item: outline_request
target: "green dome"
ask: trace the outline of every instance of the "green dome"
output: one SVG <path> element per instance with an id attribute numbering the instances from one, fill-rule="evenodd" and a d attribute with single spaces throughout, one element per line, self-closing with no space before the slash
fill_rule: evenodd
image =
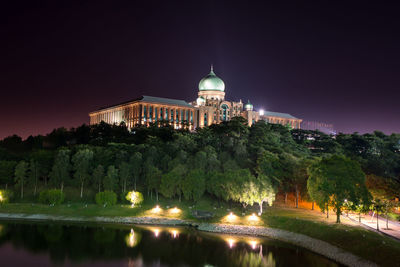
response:
<path id="1" fill-rule="evenodd" d="M 245 110 L 250 111 L 254 110 L 253 109 L 253 105 L 250 103 L 249 99 L 247 104 L 245 104 Z"/>
<path id="2" fill-rule="evenodd" d="M 215 90 L 220 91 L 224 91 L 225 87 L 225 85 L 223 81 L 218 77 L 217 77 L 213 71 L 213 67 L 211 65 L 211 69 L 210 73 L 199 82 L 199 90 L 202 91 Z"/>

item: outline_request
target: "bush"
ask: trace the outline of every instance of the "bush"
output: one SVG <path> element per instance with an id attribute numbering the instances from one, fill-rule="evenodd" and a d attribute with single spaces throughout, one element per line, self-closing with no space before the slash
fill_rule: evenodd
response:
<path id="1" fill-rule="evenodd" d="M 95 200 L 98 205 L 107 206 L 115 205 L 117 202 L 117 195 L 112 191 L 106 191 L 102 192 L 96 193 Z"/>
<path id="2" fill-rule="evenodd" d="M 12 198 L 13 196 L 13 192 L 9 190 L 0 190 L 0 204 L 9 203 L 9 202 Z"/>
<path id="3" fill-rule="evenodd" d="M 131 191 L 127 193 L 126 198 L 132 205 L 132 207 L 136 205 L 138 205 L 143 202 L 143 195 L 139 192 Z"/>
<path id="4" fill-rule="evenodd" d="M 49 190 L 45 190 L 39 193 L 39 202 L 46 204 L 55 205 L 62 204 L 65 198 L 65 195 L 61 190 L 57 189 L 51 189 Z"/>
<path id="5" fill-rule="evenodd" d="M 128 192 L 126 191 L 124 192 L 122 192 L 119 196 L 119 203 L 124 204 L 131 204 L 130 202 L 126 197 L 126 196 Z"/>

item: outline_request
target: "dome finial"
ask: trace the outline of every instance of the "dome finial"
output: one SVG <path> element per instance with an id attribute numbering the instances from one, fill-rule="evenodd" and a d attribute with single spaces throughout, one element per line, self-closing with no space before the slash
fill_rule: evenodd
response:
<path id="1" fill-rule="evenodd" d="M 211 64 L 210 73 L 214 73 L 213 68 L 213 64 Z"/>

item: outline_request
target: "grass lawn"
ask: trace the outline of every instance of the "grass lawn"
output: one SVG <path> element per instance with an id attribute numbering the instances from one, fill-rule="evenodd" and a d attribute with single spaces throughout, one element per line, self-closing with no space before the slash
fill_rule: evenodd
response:
<path id="1" fill-rule="evenodd" d="M 366 259 L 370 260 L 383 266 L 398 266 L 400 259 L 400 242 L 358 226 L 346 218 L 342 218 L 343 224 L 338 224 L 334 223 L 335 219 L 333 213 L 330 219 L 326 219 L 324 214 L 319 212 L 301 209 L 274 207 L 268 208 L 258 221 L 253 221 L 249 220 L 251 214 L 257 210 L 247 211 L 244 217 L 242 216 L 240 207 L 236 206 L 230 209 L 228 205 L 225 203 L 218 206 L 216 202 L 209 199 L 204 199 L 195 204 L 194 209 L 210 211 L 215 214 L 214 218 L 206 222 L 219 223 L 229 223 L 251 225 L 258 225 L 287 230 L 293 232 L 304 234 L 311 237 L 322 240 L 344 249 Z M 170 200 L 162 200 L 159 204 L 162 210 L 159 212 L 154 212 L 155 202 L 149 201 L 144 203 L 139 207 L 131 208 L 130 205 L 116 205 L 112 207 L 103 207 L 92 204 L 73 203 L 50 207 L 46 205 L 25 203 L 17 203 L 5 204 L 0 206 L 0 213 L 7 213 L 44 214 L 67 216 L 83 216 L 87 217 L 98 216 L 147 216 L 167 218 L 176 218 L 195 221 L 199 221 L 191 215 L 191 207 L 193 204 L 189 202 L 181 202 Z M 238 215 L 233 222 L 229 220 L 227 216 L 231 212 Z M 181 211 L 177 213 L 171 213 L 171 208 L 178 207 Z"/>

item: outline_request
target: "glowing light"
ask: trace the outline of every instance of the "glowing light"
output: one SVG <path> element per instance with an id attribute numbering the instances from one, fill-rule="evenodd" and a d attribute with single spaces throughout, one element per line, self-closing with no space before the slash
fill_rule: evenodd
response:
<path id="1" fill-rule="evenodd" d="M 251 240 L 248 242 L 251 247 L 253 248 L 251 249 L 256 249 L 256 248 L 258 244 L 258 242 L 254 240 Z"/>
<path id="2" fill-rule="evenodd" d="M 170 233 L 174 239 L 179 236 L 179 231 L 176 229 L 172 229 L 168 231 L 170 232 Z"/>
<path id="3" fill-rule="evenodd" d="M 256 216 L 254 212 L 251 216 L 249 216 L 248 220 L 251 221 L 256 222 L 254 221 L 259 221 L 259 217 L 257 217 L 257 214 Z"/>
<path id="4" fill-rule="evenodd" d="M 156 205 L 152 210 L 153 213 L 159 213 L 163 210 L 158 206 L 160 205 Z"/>
<path id="5" fill-rule="evenodd" d="M 6 190 L 0 190 L 0 204 L 4 203 L 8 203 L 9 197 L 9 192 Z"/>
<path id="6" fill-rule="evenodd" d="M 229 248 L 233 248 L 234 244 L 235 246 L 236 240 L 232 238 L 229 238 L 225 241 L 228 243 L 229 247 Z"/>
<path id="7" fill-rule="evenodd" d="M 161 229 L 156 228 L 154 229 L 153 230 L 154 236 L 157 237 L 159 236 L 160 230 Z"/>
<path id="8" fill-rule="evenodd" d="M 181 212 L 181 210 L 176 207 L 173 208 L 168 211 L 172 214 L 177 214 Z"/>
<path id="9" fill-rule="evenodd" d="M 263 116 L 264 115 L 264 111 L 265 110 L 261 109 L 259 111 L 260 116 Z"/>
<path id="10" fill-rule="evenodd" d="M 178 233 L 176 230 L 174 230 L 172 231 L 173 237 L 174 238 L 176 238 Z"/>
<path id="11" fill-rule="evenodd" d="M 131 229 L 130 233 L 127 235 L 126 240 L 126 245 L 129 247 L 134 247 L 139 243 L 140 239 L 135 233 L 133 229 Z"/>
<path id="12" fill-rule="evenodd" d="M 230 214 L 226 216 L 226 219 L 230 222 L 236 221 L 237 217 L 237 216 L 232 213 L 231 211 Z"/>

